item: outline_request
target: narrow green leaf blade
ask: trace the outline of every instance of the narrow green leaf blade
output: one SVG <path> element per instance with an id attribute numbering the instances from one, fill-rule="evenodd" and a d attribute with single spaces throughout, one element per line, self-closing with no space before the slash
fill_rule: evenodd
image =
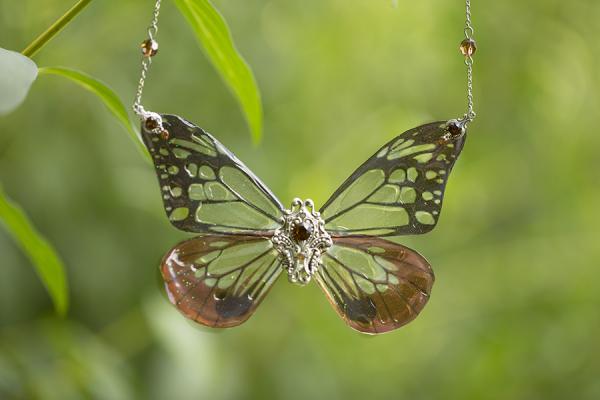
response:
<path id="1" fill-rule="evenodd" d="M 57 253 L 45 238 L 37 231 L 21 208 L 7 197 L 0 186 L 0 220 L 31 261 L 36 269 L 38 275 L 50 294 L 59 315 L 65 315 L 68 307 L 68 293 L 67 280 L 64 266 Z"/>
<path id="2" fill-rule="evenodd" d="M 260 141 L 262 134 L 263 114 L 260 93 L 256 81 L 250 68 L 235 47 L 230 31 L 224 19 L 221 15 L 208 0 L 174 0 L 177 6 L 195 32 L 197 39 L 212 63 L 236 97 L 241 106 L 255 143 Z"/>
<path id="3" fill-rule="evenodd" d="M 89 75 L 79 71 L 60 67 L 44 67 L 39 69 L 39 74 L 56 75 L 64 77 L 70 80 L 78 85 L 94 94 L 100 99 L 126 130 L 134 141 L 137 147 L 148 160 L 151 160 L 136 130 L 131 123 L 125 107 L 119 98 L 113 90 L 105 84 Z"/>

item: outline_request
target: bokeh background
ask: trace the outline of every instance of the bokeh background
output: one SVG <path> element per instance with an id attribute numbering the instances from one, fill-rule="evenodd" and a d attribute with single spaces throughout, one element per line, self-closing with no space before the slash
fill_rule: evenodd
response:
<path id="1" fill-rule="evenodd" d="M 21 109 L 0 120 L 0 180 L 8 194 L 25 208 L 36 226 L 55 245 L 67 265 L 72 304 L 67 319 L 56 318 L 49 298 L 26 258 L 4 230 L 0 230 L 0 399 L 405 399 L 600 399 L 600 129 L 600 3 L 596 0 L 474 1 L 472 10 L 479 45 L 475 68 L 475 94 L 478 119 L 471 125 L 469 141 L 450 179 L 441 220 L 432 234 L 401 239 L 428 257 L 437 276 L 431 301 L 417 320 L 396 332 L 378 337 L 365 337 L 344 326 L 315 285 L 298 289 L 281 278 L 253 318 L 239 328 L 216 332 L 199 328 L 185 321 L 164 297 L 156 266 L 165 251 L 187 235 L 177 232 L 164 217 L 155 175 L 119 125 L 96 98 L 60 77 L 41 76 Z M 192 32 L 169 0 L 163 3 L 159 50 L 144 99 L 152 109 L 182 115 L 213 133 L 265 181 L 286 205 L 294 196 L 311 197 L 321 205 L 353 169 L 393 136 L 420 123 L 463 115 L 465 104 L 464 66 L 456 48 L 462 37 L 464 3 L 456 0 L 314 0 L 215 0 L 230 25 L 237 45 L 253 69 L 261 89 L 265 111 L 265 136 L 260 146 L 253 146 L 238 106 L 195 42 Z M 150 18 L 152 1 L 96 1 L 34 58 L 39 65 L 77 68 L 107 82 L 128 105 L 133 100 L 139 65 L 138 47 Z M 0 0 L 0 46 L 19 51 L 73 3 L 66 0 Z"/>

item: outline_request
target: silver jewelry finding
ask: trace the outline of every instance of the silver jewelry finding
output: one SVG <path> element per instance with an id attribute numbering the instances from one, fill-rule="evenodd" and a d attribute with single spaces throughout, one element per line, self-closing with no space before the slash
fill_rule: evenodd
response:
<path id="1" fill-rule="evenodd" d="M 133 106 L 133 110 L 140 119 L 145 122 L 149 121 L 152 126 L 149 130 L 160 134 L 163 130 L 162 121 L 159 115 L 150 111 L 145 110 L 142 104 L 142 98 L 145 82 L 152 62 L 152 58 L 157 54 L 158 48 L 158 43 L 155 38 L 158 32 L 158 20 L 160 12 L 161 0 L 156 0 L 151 23 L 147 31 L 148 36 L 141 46 L 142 50 L 141 73 Z"/>
<path id="2" fill-rule="evenodd" d="M 461 44 L 461 51 L 465 57 L 465 64 L 467 68 L 467 111 L 462 118 L 459 119 L 463 127 L 465 127 L 474 120 L 477 114 L 474 110 L 473 81 L 473 62 L 474 64 L 473 55 L 477 48 L 474 36 L 475 31 L 472 24 L 471 15 L 471 0 L 466 0 L 466 17 L 464 31 L 465 38 Z"/>
<path id="3" fill-rule="evenodd" d="M 305 285 L 310 282 L 312 276 L 316 273 L 322 262 L 321 255 L 333 244 L 330 235 L 325 231 L 324 222 L 319 212 L 315 211 L 313 200 L 308 199 L 304 201 L 297 198 L 293 200 L 291 210 L 285 210 L 285 214 L 282 218 L 282 227 L 275 231 L 272 242 L 280 254 L 283 268 L 287 271 L 289 282 Z"/>
<path id="4" fill-rule="evenodd" d="M 133 110 L 143 122 L 148 124 L 147 128 L 154 133 L 160 134 L 164 136 L 168 136 L 168 132 L 163 128 L 162 121 L 157 118 L 158 114 L 145 109 L 142 104 L 142 96 L 146 79 L 152 62 L 152 58 L 158 53 L 158 43 L 155 38 L 158 32 L 158 20 L 160 12 L 161 0 L 156 0 L 151 23 L 147 30 L 148 35 L 147 39 L 142 43 L 142 63 L 141 74 L 133 106 Z M 471 0 L 465 0 L 466 7 L 464 32 L 465 38 L 461 44 L 460 49 L 465 57 L 464 61 L 467 69 L 467 112 L 461 117 L 456 119 L 457 123 L 462 129 L 466 130 L 468 124 L 474 120 L 477 114 L 474 110 L 473 79 L 473 65 L 474 61 L 473 56 L 477 48 L 474 36 L 475 31 L 472 24 L 471 13 Z"/>

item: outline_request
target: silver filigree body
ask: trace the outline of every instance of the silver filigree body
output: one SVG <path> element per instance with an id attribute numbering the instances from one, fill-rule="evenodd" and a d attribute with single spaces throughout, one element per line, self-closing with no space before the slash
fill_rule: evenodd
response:
<path id="1" fill-rule="evenodd" d="M 272 241 L 282 260 L 282 266 L 286 269 L 290 282 L 304 285 L 310 282 L 312 275 L 316 273 L 321 264 L 321 255 L 333 244 L 330 235 L 325 231 L 324 222 L 319 212 L 315 211 L 313 201 L 308 198 L 305 202 L 297 198 L 293 200 L 291 210 L 285 210 L 285 214 L 282 218 L 282 227 L 275 231 Z"/>

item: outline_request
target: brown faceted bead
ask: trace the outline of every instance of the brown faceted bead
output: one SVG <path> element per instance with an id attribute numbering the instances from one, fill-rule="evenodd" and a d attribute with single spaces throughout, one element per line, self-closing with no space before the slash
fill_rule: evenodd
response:
<path id="1" fill-rule="evenodd" d="M 144 125 L 147 131 L 153 131 L 159 127 L 159 125 L 158 121 L 152 118 L 148 118 L 147 120 L 146 118 Z"/>
<path id="2" fill-rule="evenodd" d="M 312 232 L 313 228 L 307 221 L 304 222 L 299 224 L 295 224 L 292 229 L 292 236 L 294 240 L 299 241 L 303 241 L 307 240 L 310 236 Z"/>
<path id="3" fill-rule="evenodd" d="M 453 136 L 459 136 L 465 133 L 465 129 L 464 124 L 457 120 L 452 120 L 448 122 L 447 128 L 449 133 Z"/>
<path id="4" fill-rule="evenodd" d="M 170 136 L 169 130 L 163 129 L 160 134 L 160 137 L 164 140 L 168 140 Z"/>
<path id="5" fill-rule="evenodd" d="M 476 42 L 475 40 L 471 38 L 467 38 L 462 41 L 460 45 L 460 50 L 463 55 L 467 57 L 469 57 L 476 53 L 477 47 Z"/>
<path id="6" fill-rule="evenodd" d="M 141 50 L 144 57 L 152 57 L 157 54 L 158 50 L 158 43 L 152 39 L 148 39 L 141 43 Z"/>

